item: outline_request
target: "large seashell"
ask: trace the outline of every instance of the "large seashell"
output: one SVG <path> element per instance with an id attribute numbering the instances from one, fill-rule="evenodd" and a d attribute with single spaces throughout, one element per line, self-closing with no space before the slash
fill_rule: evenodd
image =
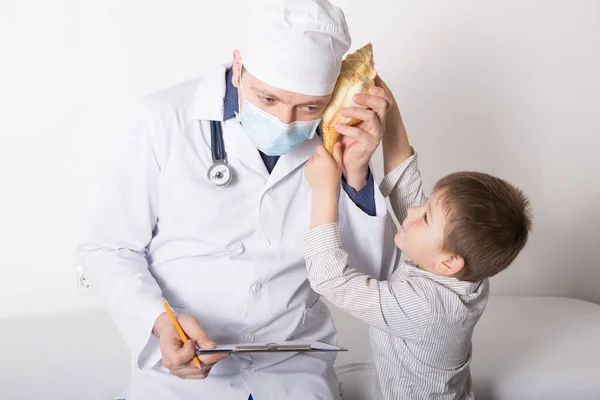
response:
<path id="1" fill-rule="evenodd" d="M 366 93 L 371 87 L 375 86 L 374 80 L 377 74 L 374 68 L 373 52 L 371 42 L 348 56 L 342 61 L 342 68 L 333 91 L 332 97 L 324 112 L 322 119 L 322 129 L 324 145 L 330 154 L 333 152 L 333 147 L 339 138 L 339 134 L 334 128 L 336 124 L 340 123 L 349 125 L 353 125 L 361 122 L 358 119 L 345 117 L 339 114 L 340 109 L 346 107 L 366 107 L 357 105 L 353 100 L 353 96 L 358 93 Z"/>

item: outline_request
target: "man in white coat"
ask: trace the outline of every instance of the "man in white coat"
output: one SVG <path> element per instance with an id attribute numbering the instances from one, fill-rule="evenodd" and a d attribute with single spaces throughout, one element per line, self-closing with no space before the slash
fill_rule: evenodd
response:
<path id="1" fill-rule="evenodd" d="M 311 190 L 303 176 L 303 166 L 321 141 L 317 128 L 341 67 L 341 61 L 351 44 L 343 12 L 325 0 L 261 0 L 252 5 L 244 48 L 234 52 L 233 62 L 215 67 L 203 76 L 145 97 L 119 140 L 104 199 L 99 201 L 89 233 L 79 247 L 79 257 L 92 287 L 110 313 L 132 353 L 132 377 L 127 400 L 211 399 L 228 400 L 305 399 L 339 399 L 333 353 L 258 353 L 226 357 L 218 355 L 200 356 L 201 366 L 193 364 L 194 345 L 207 349 L 218 343 L 261 343 L 303 340 L 336 344 L 336 331 L 328 309 L 310 288 L 296 239 L 309 228 Z M 397 256 L 391 238 L 395 229 L 383 199 L 369 171 L 369 161 L 382 136 L 386 114 L 394 100 L 388 91 L 380 88 L 355 100 L 369 109 L 350 109 L 346 112 L 364 121 L 356 127 L 341 126 L 339 130 L 344 136 L 344 179 L 339 204 L 340 229 L 353 265 L 364 266 L 364 272 L 381 279 L 390 274 Z M 213 163 L 210 121 L 219 121 L 223 131 L 224 149 L 234 177 L 227 186 L 213 186 L 206 173 Z M 183 345 L 160 300 L 163 296 L 169 301 L 191 341 Z"/>

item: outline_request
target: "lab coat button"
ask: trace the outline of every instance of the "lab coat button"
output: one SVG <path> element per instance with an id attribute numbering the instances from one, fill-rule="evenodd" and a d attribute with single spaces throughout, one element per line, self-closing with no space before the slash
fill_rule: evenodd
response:
<path id="1" fill-rule="evenodd" d="M 254 335 L 250 334 L 246 334 L 248 335 L 245 335 L 245 339 L 244 340 L 248 343 L 254 343 L 255 339 Z"/>
<path id="2" fill-rule="evenodd" d="M 264 239 L 261 244 L 263 248 L 267 248 L 269 247 L 271 243 L 268 239 Z"/>
<path id="3" fill-rule="evenodd" d="M 248 376 L 250 376 L 254 375 L 255 372 L 254 369 L 250 368 L 247 368 L 245 371 Z"/>
<path id="4" fill-rule="evenodd" d="M 262 287 L 260 283 L 257 283 L 253 285 L 252 290 L 255 293 L 259 293 Z"/>

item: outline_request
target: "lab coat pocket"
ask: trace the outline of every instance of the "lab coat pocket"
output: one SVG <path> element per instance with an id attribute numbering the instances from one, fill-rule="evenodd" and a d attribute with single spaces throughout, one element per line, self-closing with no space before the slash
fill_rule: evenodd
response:
<path id="1" fill-rule="evenodd" d="M 336 344 L 337 340 L 336 330 L 333 319 L 327 306 L 319 299 L 312 307 L 305 309 L 303 317 L 302 328 L 294 340 L 317 341 L 329 344 Z M 327 360 L 333 360 L 335 357 L 335 353 L 323 352 L 311 352 L 310 355 Z"/>

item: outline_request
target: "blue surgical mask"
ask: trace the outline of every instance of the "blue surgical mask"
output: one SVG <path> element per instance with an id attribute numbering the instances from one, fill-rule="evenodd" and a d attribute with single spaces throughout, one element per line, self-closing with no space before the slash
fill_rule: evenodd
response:
<path id="1" fill-rule="evenodd" d="M 240 78 L 240 88 L 244 97 L 244 101 L 241 113 L 236 115 L 244 130 L 256 147 L 265 154 L 271 156 L 277 156 L 291 152 L 298 147 L 305 141 L 313 137 L 321 119 L 306 121 L 295 121 L 289 124 L 284 123 L 275 116 L 261 109 L 247 100 L 243 92 L 242 84 Z"/>

